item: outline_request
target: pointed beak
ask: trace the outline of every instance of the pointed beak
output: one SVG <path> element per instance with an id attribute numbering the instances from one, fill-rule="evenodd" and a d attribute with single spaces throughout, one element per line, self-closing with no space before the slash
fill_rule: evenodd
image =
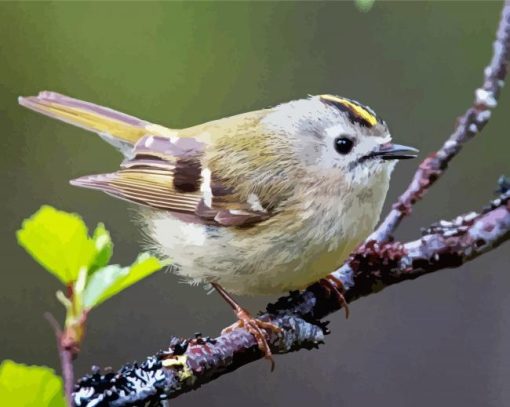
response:
<path id="1" fill-rule="evenodd" d="M 368 157 L 370 158 L 375 157 L 379 157 L 385 160 L 395 160 L 416 158 L 419 151 L 412 147 L 397 144 L 387 143 L 381 145 L 378 150 L 371 153 Z"/>

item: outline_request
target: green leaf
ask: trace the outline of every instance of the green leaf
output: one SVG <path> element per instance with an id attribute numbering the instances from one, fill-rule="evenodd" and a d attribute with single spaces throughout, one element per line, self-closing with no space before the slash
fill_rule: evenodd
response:
<path id="1" fill-rule="evenodd" d="M 85 289 L 83 304 L 86 310 L 90 310 L 116 294 L 155 272 L 160 269 L 163 265 L 158 259 L 146 253 L 139 256 L 133 265 L 129 267 L 122 267 L 118 265 L 110 265 L 96 271 L 90 278 Z"/>
<path id="2" fill-rule="evenodd" d="M 88 237 L 88 230 L 82 219 L 77 215 L 57 210 L 49 206 L 43 206 L 30 218 L 24 220 L 22 227 L 17 233 L 18 242 L 40 264 L 65 284 L 75 281 L 82 267 L 88 267 L 96 257 L 95 241 Z M 105 235 L 99 230 L 98 239 Z M 105 259 L 107 254 L 102 254 Z"/>
<path id="3" fill-rule="evenodd" d="M 65 407 L 66 404 L 63 392 L 63 383 L 61 378 L 55 374 L 53 370 L 47 367 L 39 366 L 30 366 L 16 363 L 10 360 L 4 360 L 0 366 L 0 406 L 7 406 L 38 407 Z"/>
<path id="4" fill-rule="evenodd" d="M 372 8 L 374 3 L 375 3 L 375 0 L 355 0 L 355 3 L 358 9 L 363 12 L 368 12 Z"/>
<path id="5" fill-rule="evenodd" d="M 95 230 L 92 238 L 95 245 L 96 255 L 92 265 L 90 267 L 90 273 L 91 273 L 107 265 L 112 257 L 113 251 L 113 243 L 110 234 L 103 224 L 99 223 Z"/>

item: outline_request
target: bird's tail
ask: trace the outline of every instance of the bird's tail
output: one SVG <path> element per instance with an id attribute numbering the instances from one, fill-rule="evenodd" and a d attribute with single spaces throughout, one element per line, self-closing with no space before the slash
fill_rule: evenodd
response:
<path id="1" fill-rule="evenodd" d="M 108 108 L 49 91 L 42 91 L 37 96 L 19 97 L 20 105 L 48 116 L 99 134 L 103 139 L 116 147 L 126 155 L 138 140 L 145 135 L 154 135 L 168 137 L 176 136 L 176 131 Z"/>

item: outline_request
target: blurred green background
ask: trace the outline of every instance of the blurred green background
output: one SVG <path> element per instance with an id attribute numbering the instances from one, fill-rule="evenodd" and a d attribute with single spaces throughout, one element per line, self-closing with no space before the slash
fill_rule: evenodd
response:
<path id="1" fill-rule="evenodd" d="M 177 3 L 70 2 L 0 3 L 0 55 L 1 203 L 0 358 L 59 367 L 52 331 L 41 315 L 47 310 L 62 318 L 63 311 L 53 294 L 60 285 L 16 245 L 15 233 L 22 220 L 45 203 L 82 214 L 90 227 L 104 220 L 116 243 L 115 261 L 125 264 L 132 261 L 140 249 L 140 234 L 132 223 L 130 205 L 105 195 L 69 186 L 68 180 L 85 174 L 112 171 L 122 157 L 96 136 L 19 108 L 15 98 L 48 89 L 98 103 L 171 127 L 183 127 L 317 93 L 333 93 L 355 98 L 372 106 L 389 124 L 395 140 L 418 147 L 423 156 L 439 146 L 472 99 L 489 56 L 502 2 L 456 2 L 377 2 L 369 13 L 361 13 L 351 2 Z M 509 248 L 508 244 L 459 270 L 442 272 L 391 288 L 351 305 L 352 317 L 346 322 L 340 314 L 332 316 L 332 333 L 320 350 L 277 357 L 277 370 L 270 375 L 267 363 L 254 363 L 174 402 L 179 406 L 215 405 L 271 406 L 340 405 L 419 406 L 441 405 L 502 406 L 510 399 L 510 299 Z M 212 336 L 234 319 L 232 313 L 219 297 L 181 283 L 174 275 L 161 272 L 112 299 L 91 315 L 86 339 L 76 367 L 78 376 L 87 373 L 92 364 L 117 368 L 124 362 L 142 358 L 166 346 L 171 335 L 189 336 L 198 331 Z M 488 127 L 455 161 L 450 170 L 398 232 L 401 239 L 417 238 L 420 226 L 485 205 L 501 172 L 509 174 L 509 133 L 510 90 L 506 89 Z M 417 162 L 403 162 L 395 171 L 388 205 L 408 183 Z M 242 299 L 255 312 L 268 298 Z"/>

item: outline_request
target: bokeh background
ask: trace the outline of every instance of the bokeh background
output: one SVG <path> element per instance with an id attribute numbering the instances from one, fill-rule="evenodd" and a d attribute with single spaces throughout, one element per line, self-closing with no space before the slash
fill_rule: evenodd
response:
<path id="1" fill-rule="evenodd" d="M 20 362 L 58 366 L 53 333 L 41 315 L 47 310 L 62 318 L 63 311 L 53 295 L 60 285 L 16 245 L 15 232 L 23 219 L 46 203 L 81 214 L 90 227 L 104 220 L 116 243 L 114 261 L 127 265 L 139 251 L 140 234 L 131 222 L 130 205 L 97 192 L 72 188 L 67 180 L 86 174 L 112 171 L 119 163 L 120 155 L 94 135 L 19 108 L 16 97 L 50 89 L 115 108 L 154 122 L 183 127 L 317 93 L 334 93 L 355 98 L 372 106 L 389 123 L 395 140 L 418 147 L 423 156 L 439 146 L 471 100 L 489 56 L 502 2 L 377 2 L 369 13 L 361 13 L 351 2 L 177 3 L 66 3 L 0 3 L 0 158 L 1 184 L 0 359 L 11 358 Z M 267 363 L 254 363 L 174 402 L 180 406 L 273 406 L 286 405 L 431 406 L 503 406 L 510 400 L 510 281 L 508 244 L 460 269 L 440 272 L 387 290 L 352 304 L 352 318 L 346 322 L 340 314 L 332 316 L 332 333 L 319 350 L 277 357 L 277 369 L 271 375 Z M 232 313 L 219 297 L 186 285 L 168 273 L 160 272 L 104 304 L 90 315 L 88 333 L 76 367 L 78 377 L 88 372 L 92 364 L 117 368 L 124 362 L 140 359 L 166 346 L 171 335 L 189 336 L 198 331 L 212 336 L 234 319 Z M 441 181 L 400 228 L 399 239 L 417 238 L 420 227 L 484 205 L 492 195 L 498 175 L 509 172 L 510 90 L 506 89 L 489 125 L 480 137 L 467 146 Z M 394 176 L 387 207 L 409 181 L 417 162 L 401 162 Z M 241 298 L 255 312 L 270 298 Z"/>

